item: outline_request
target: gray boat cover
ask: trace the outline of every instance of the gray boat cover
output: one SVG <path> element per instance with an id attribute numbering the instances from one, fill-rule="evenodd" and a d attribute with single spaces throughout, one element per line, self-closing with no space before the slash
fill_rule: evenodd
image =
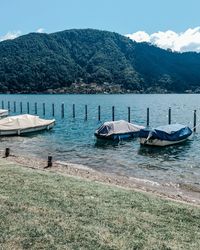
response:
<path id="1" fill-rule="evenodd" d="M 14 130 L 19 130 L 28 128 L 32 128 L 42 126 L 47 126 L 54 122 L 56 120 L 47 120 L 39 118 L 39 116 L 29 115 L 30 114 L 25 114 L 23 115 L 11 116 L 0 120 L 0 131 L 5 130 L 3 131 Z"/>
<path id="2" fill-rule="evenodd" d="M 105 136 L 109 136 L 113 134 L 122 134 L 129 133 L 138 132 L 145 127 L 137 125 L 136 125 L 123 120 L 118 120 L 120 121 L 114 121 L 106 122 L 102 125 L 99 128 L 96 132 L 97 133 L 100 135 Z"/>

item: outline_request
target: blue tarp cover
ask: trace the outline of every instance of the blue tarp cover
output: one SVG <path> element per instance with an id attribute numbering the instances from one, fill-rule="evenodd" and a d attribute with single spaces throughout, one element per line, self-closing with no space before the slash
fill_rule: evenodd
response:
<path id="1" fill-rule="evenodd" d="M 151 128 L 147 128 L 140 130 L 139 135 L 140 138 L 147 138 L 149 135 L 150 133 L 151 137 L 149 138 L 153 139 L 157 139 L 171 141 L 175 141 L 182 140 L 186 138 L 192 134 L 192 130 L 188 127 L 180 124 L 173 124 L 169 125 L 161 126 L 160 127 L 149 129 Z"/>

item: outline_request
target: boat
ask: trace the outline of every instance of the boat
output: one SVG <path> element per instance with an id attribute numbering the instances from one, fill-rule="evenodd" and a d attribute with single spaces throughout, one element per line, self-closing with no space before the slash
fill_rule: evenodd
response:
<path id="1" fill-rule="evenodd" d="M 0 121 L 0 136 L 19 135 L 36 132 L 38 131 L 47 130 L 51 129 L 55 124 L 55 120 L 47 120 L 39 118 L 39 116 L 30 115 L 28 114 L 23 114 L 25 115 L 20 115 L 7 117 L 1 120 Z"/>
<path id="2" fill-rule="evenodd" d="M 8 116 L 9 112 L 8 110 L 4 109 L 0 109 L 0 119 Z"/>
<path id="3" fill-rule="evenodd" d="M 192 133 L 192 130 L 188 127 L 184 125 L 180 124 L 172 124 L 170 125 L 161 126 L 154 128 L 145 128 L 141 130 L 139 134 L 140 142 L 142 145 L 161 146 L 167 146 L 172 145 L 183 142 L 183 141 L 187 140 Z"/>
<path id="4" fill-rule="evenodd" d="M 117 121 L 111 121 L 103 123 L 95 132 L 95 136 L 99 139 L 116 140 L 127 139 L 131 138 L 136 137 L 139 135 L 139 131 L 145 127 L 141 126 L 127 122 L 123 120 L 119 120 Z"/>

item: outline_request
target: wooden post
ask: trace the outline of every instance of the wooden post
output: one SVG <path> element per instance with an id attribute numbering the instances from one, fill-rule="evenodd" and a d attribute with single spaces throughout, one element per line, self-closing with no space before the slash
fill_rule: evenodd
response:
<path id="1" fill-rule="evenodd" d="M 43 116 L 45 116 L 45 103 L 43 103 Z"/>
<path id="2" fill-rule="evenodd" d="M 115 119 L 115 108 L 116 107 L 112 106 L 112 121 L 116 120 Z"/>
<path id="3" fill-rule="evenodd" d="M 98 109 L 98 121 L 102 120 L 101 119 L 101 106 L 99 104 Z"/>
<path id="4" fill-rule="evenodd" d="M 73 118 L 75 118 L 75 104 L 73 104 Z"/>
<path id="5" fill-rule="evenodd" d="M 5 151 L 5 158 L 7 158 L 10 154 L 10 148 L 6 148 Z"/>
<path id="6" fill-rule="evenodd" d="M 14 101 L 14 113 L 16 113 L 16 101 Z"/>
<path id="7" fill-rule="evenodd" d="M 130 107 L 128 107 L 128 121 L 130 124 Z"/>
<path id="8" fill-rule="evenodd" d="M 8 101 L 8 111 L 10 111 L 10 101 Z"/>
<path id="9" fill-rule="evenodd" d="M 53 102 L 52 104 L 52 116 L 56 115 L 55 114 L 55 107 Z"/>
<path id="10" fill-rule="evenodd" d="M 149 126 L 149 108 L 147 108 L 147 126 Z"/>
<path id="11" fill-rule="evenodd" d="M 2 101 L 2 109 L 4 109 L 4 101 Z"/>
<path id="12" fill-rule="evenodd" d="M 44 168 L 48 168 L 53 166 L 52 160 L 52 156 L 48 156 L 47 166 Z"/>
<path id="13" fill-rule="evenodd" d="M 37 114 L 37 103 L 35 101 L 35 114 Z"/>
<path id="14" fill-rule="evenodd" d="M 29 115 L 30 111 L 30 106 L 28 101 L 27 103 L 27 112 Z"/>
<path id="15" fill-rule="evenodd" d="M 196 110 L 194 110 L 194 119 L 193 132 L 196 132 Z"/>
<path id="16" fill-rule="evenodd" d="M 22 109 L 22 102 L 20 102 L 20 111 L 21 115 L 23 110 Z"/>
<path id="17" fill-rule="evenodd" d="M 168 111 L 168 124 L 171 124 L 171 106 Z"/>
<path id="18" fill-rule="evenodd" d="M 62 103 L 61 106 L 61 117 L 64 118 L 64 103 Z"/>
<path id="19" fill-rule="evenodd" d="M 87 105 L 85 105 L 85 119 L 86 121 L 88 117 L 87 116 Z"/>

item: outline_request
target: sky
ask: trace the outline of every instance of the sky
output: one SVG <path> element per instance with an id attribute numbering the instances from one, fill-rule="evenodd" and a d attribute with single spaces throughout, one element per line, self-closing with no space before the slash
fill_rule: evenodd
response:
<path id="1" fill-rule="evenodd" d="M 43 32 L 50 33 L 63 30 L 75 28 L 92 28 L 117 32 L 123 35 L 127 35 L 138 42 L 145 41 L 152 43 L 164 48 L 169 47 L 173 50 L 182 51 L 189 49 L 198 50 L 196 43 L 198 42 L 200 51 L 200 27 L 200 0 L 139 0 L 0 0 L 0 40 L 11 39 L 23 34 L 34 32 Z M 188 47 L 182 42 L 183 46 L 178 44 L 174 45 L 178 40 L 187 39 L 181 35 L 191 29 L 190 36 L 194 29 L 195 34 L 193 45 Z M 193 37 L 188 38 L 186 33 L 186 36 L 190 44 Z M 169 45 L 166 40 L 170 40 Z"/>

